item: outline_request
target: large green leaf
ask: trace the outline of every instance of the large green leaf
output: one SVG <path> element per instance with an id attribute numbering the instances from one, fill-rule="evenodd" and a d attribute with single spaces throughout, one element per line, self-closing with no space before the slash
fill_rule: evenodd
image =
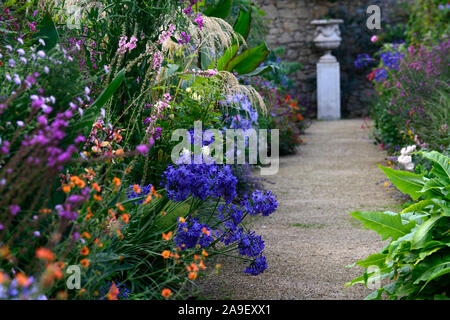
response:
<path id="1" fill-rule="evenodd" d="M 56 46 L 60 39 L 57 30 L 50 14 L 51 13 L 46 13 L 43 18 L 38 28 L 39 32 L 33 37 L 36 40 L 40 38 L 44 39 L 46 43 L 46 45 L 43 49 L 43 50 L 48 51 Z"/>
<path id="2" fill-rule="evenodd" d="M 237 44 L 233 44 L 232 46 L 228 48 L 225 52 L 217 61 L 217 70 L 220 71 L 227 70 L 228 65 L 230 62 L 236 55 L 239 49 L 239 45 Z M 213 63 L 212 65 L 208 68 L 213 68 Z"/>
<path id="3" fill-rule="evenodd" d="M 379 165 L 380 168 L 397 188 L 404 193 L 409 194 L 413 200 L 417 200 L 422 194 L 421 191 L 424 185 L 423 175 L 419 175 L 406 171 L 395 170 L 390 168 L 384 167 Z"/>
<path id="4" fill-rule="evenodd" d="M 371 266 L 377 266 L 381 268 L 387 267 L 385 265 L 387 254 L 376 253 L 371 255 L 370 256 L 363 260 L 359 260 L 356 264 L 362 267 L 367 268 Z"/>
<path id="5" fill-rule="evenodd" d="M 99 116 L 100 110 L 106 103 L 114 94 L 124 81 L 125 77 L 125 69 L 122 69 L 110 84 L 103 91 L 90 107 L 86 110 L 80 120 L 74 126 L 75 130 L 91 130 L 93 124 L 96 118 Z"/>
<path id="6" fill-rule="evenodd" d="M 422 248 L 425 244 L 425 243 L 431 239 L 431 231 L 433 227 L 442 217 L 443 216 L 434 216 L 429 219 L 420 225 L 414 233 L 411 243 L 412 245 L 412 249 L 418 249 Z"/>
<path id="7" fill-rule="evenodd" d="M 381 235 L 382 239 L 385 240 L 390 237 L 395 240 L 411 232 L 411 229 L 415 226 L 415 222 L 411 221 L 407 224 L 402 223 L 401 215 L 396 213 L 388 212 L 363 212 L 358 211 L 350 213 L 352 216 L 362 222 L 365 227 L 370 229 L 376 232 Z"/>
<path id="8" fill-rule="evenodd" d="M 207 16 L 220 18 L 224 19 L 228 17 L 230 15 L 232 7 L 233 1 L 234 0 L 220 0 L 215 4 L 211 5 L 206 8 L 203 13 Z"/>
<path id="9" fill-rule="evenodd" d="M 270 52 L 269 48 L 268 48 L 266 43 L 264 43 L 259 46 L 246 50 L 239 55 L 234 58 L 228 65 L 227 70 L 230 71 L 235 71 L 239 74 L 245 74 L 249 73 L 253 71 L 260 66 L 262 62 L 264 62 Z"/>
<path id="10" fill-rule="evenodd" d="M 246 74 L 241 74 L 246 76 L 248 77 L 251 77 L 261 75 L 267 72 L 273 71 L 275 67 L 271 65 L 267 65 L 269 66 L 264 66 L 256 68 L 255 70 L 251 72 Z"/>
<path id="11" fill-rule="evenodd" d="M 429 260 L 425 269 L 420 275 L 414 282 L 414 284 L 418 284 L 423 281 L 426 281 L 424 285 L 422 286 L 421 290 L 423 290 L 429 282 L 442 276 L 446 274 L 450 273 L 450 256 L 447 255 L 441 258 L 437 256 L 433 259 Z"/>
<path id="12" fill-rule="evenodd" d="M 401 213 L 417 212 L 421 212 L 422 211 L 427 207 L 431 205 L 434 205 L 434 202 L 431 200 L 423 200 L 421 201 L 413 204 L 402 211 Z"/>
<path id="13" fill-rule="evenodd" d="M 436 151 L 431 151 L 433 152 L 421 152 L 422 155 L 426 158 L 434 162 L 434 165 L 432 171 L 436 176 L 440 177 L 444 177 L 446 181 L 450 182 L 450 158 L 445 156 L 442 154 Z"/>
<path id="14" fill-rule="evenodd" d="M 239 15 L 233 27 L 234 31 L 239 34 L 245 39 L 247 39 L 250 31 L 252 19 L 252 6 L 247 9 L 243 7 L 241 7 L 239 13 Z"/>

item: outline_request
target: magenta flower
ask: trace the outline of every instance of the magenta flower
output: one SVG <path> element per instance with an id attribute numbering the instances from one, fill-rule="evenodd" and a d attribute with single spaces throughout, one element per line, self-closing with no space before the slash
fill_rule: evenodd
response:
<path id="1" fill-rule="evenodd" d="M 136 147 L 136 150 L 143 155 L 146 155 L 149 151 L 149 147 L 147 145 L 143 144 L 144 145 L 140 145 Z"/>
<path id="2" fill-rule="evenodd" d="M 18 211 L 19 213 L 21 209 L 20 206 L 16 205 L 10 205 L 9 208 L 12 215 L 17 215 Z"/>

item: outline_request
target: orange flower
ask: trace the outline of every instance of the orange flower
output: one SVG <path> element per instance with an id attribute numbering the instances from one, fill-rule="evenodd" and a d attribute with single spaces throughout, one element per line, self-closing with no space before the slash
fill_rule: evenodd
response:
<path id="1" fill-rule="evenodd" d="M 210 235 L 210 231 L 205 228 L 207 227 L 203 227 L 202 231 L 205 235 L 209 236 Z"/>
<path id="2" fill-rule="evenodd" d="M 98 192 L 101 192 L 101 189 L 98 183 L 93 183 L 92 186 L 93 189 Z"/>
<path id="3" fill-rule="evenodd" d="M 199 266 L 203 271 L 204 269 L 205 271 L 206 267 L 203 262 L 204 261 L 200 261 Z"/>
<path id="4" fill-rule="evenodd" d="M 108 300 L 118 300 L 119 290 L 116 286 L 114 282 L 113 282 L 109 290 L 108 296 Z"/>
<path id="5" fill-rule="evenodd" d="M 2 272 L 0 272 L 0 284 L 1 284 L 7 280 L 7 275 Z"/>
<path id="6" fill-rule="evenodd" d="M 197 277 L 198 276 L 196 272 L 190 272 L 188 278 L 191 280 L 195 280 Z"/>
<path id="7" fill-rule="evenodd" d="M 55 264 L 61 269 L 63 269 L 65 267 L 65 263 L 61 261 L 55 262 Z"/>
<path id="8" fill-rule="evenodd" d="M 113 181 L 114 185 L 117 187 L 119 187 L 121 184 L 121 180 L 119 178 L 115 177 L 114 176 Z"/>
<path id="9" fill-rule="evenodd" d="M 170 256 L 170 251 L 166 250 L 165 249 L 162 253 L 163 258 L 166 259 Z"/>
<path id="10" fill-rule="evenodd" d="M 122 214 L 121 217 L 123 221 L 127 224 L 129 223 L 130 215 L 128 214 Z"/>
<path id="11" fill-rule="evenodd" d="M 102 201 L 102 197 L 98 195 L 94 195 L 93 198 L 98 201 Z"/>
<path id="12" fill-rule="evenodd" d="M 80 296 L 85 293 L 86 289 L 82 288 L 79 292 L 78 295 Z"/>
<path id="13" fill-rule="evenodd" d="M 90 207 L 87 208 L 88 213 L 85 218 L 88 222 L 93 216 L 93 215 L 92 211 Z"/>
<path id="14" fill-rule="evenodd" d="M 80 264 L 84 267 L 87 268 L 89 265 L 90 264 L 89 259 L 85 258 L 80 260 Z"/>
<path id="15" fill-rule="evenodd" d="M 195 272 L 199 271 L 199 269 L 197 265 L 198 264 L 192 263 L 191 262 L 190 268 L 191 266 L 191 270 Z"/>
<path id="16" fill-rule="evenodd" d="M 116 207 L 121 211 L 125 211 L 125 209 L 120 203 L 116 203 Z"/>
<path id="17" fill-rule="evenodd" d="M 47 260 L 47 262 L 50 262 L 54 260 L 55 258 L 54 254 L 49 249 L 43 248 L 38 248 L 36 251 L 36 256 L 38 259 Z"/>
<path id="18" fill-rule="evenodd" d="M 65 193 L 69 193 L 71 190 L 70 186 L 66 185 L 65 184 L 62 188 L 63 192 Z"/>
<path id="19" fill-rule="evenodd" d="M 208 256 L 208 253 L 203 249 L 202 251 L 202 255 L 206 257 Z"/>
<path id="20" fill-rule="evenodd" d="M 51 213 L 51 210 L 49 209 L 41 209 L 40 208 L 39 213 L 46 214 Z"/>
<path id="21" fill-rule="evenodd" d="M 136 184 L 133 186 L 133 190 L 136 194 L 140 194 L 141 192 L 141 190 L 138 184 Z"/>
<path id="22" fill-rule="evenodd" d="M 152 199 L 152 195 L 150 193 L 145 200 L 144 203 L 144 204 L 148 204 Z"/>
<path id="23" fill-rule="evenodd" d="M 91 239 L 91 235 L 87 232 L 83 232 L 81 235 L 82 238 Z"/>
<path id="24" fill-rule="evenodd" d="M 162 235 L 163 239 L 167 241 L 169 241 L 171 237 L 173 232 L 171 231 L 167 233 L 168 234 L 164 233 Z"/>
<path id="25" fill-rule="evenodd" d="M 172 295 L 172 291 L 169 289 L 166 288 L 162 290 L 162 293 L 161 293 L 164 298 L 168 298 Z"/>
<path id="26" fill-rule="evenodd" d="M 81 255 L 87 256 L 89 253 L 89 248 L 85 246 L 86 247 L 83 247 L 80 251 Z"/>
<path id="27" fill-rule="evenodd" d="M 28 277 L 24 274 L 20 272 L 16 274 L 15 279 L 16 279 L 19 286 L 24 287 L 28 287 L 31 283 Z"/>
<path id="28" fill-rule="evenodd" d="M 124 150 L 122 149 L 118 149 L 115 151 L 115 155 L 119 157 L 125 156 L 124 155 Z"/>
<path id="29" fill-rule="evenodd" d="M 99 242 L 99 240 L 97 237 L 94 241 L 94 243 L 100 247 L 100 248 L 103 247 L 103 244 Z"/>
<path id="30" fill-rule="evenodd" d="M 72 176 L 70 180 L 74 183 L 80 188 L 82 189 L 83 188 L 86 186 L 86 183 L 81 179 L 77 176 Z"/>
<path id="31" fill-rule="evenodd" d="M 179 217 L 178 220 L 180 223 L 184 223 L 185 221 L 186 220 L 182 217 Z"/>

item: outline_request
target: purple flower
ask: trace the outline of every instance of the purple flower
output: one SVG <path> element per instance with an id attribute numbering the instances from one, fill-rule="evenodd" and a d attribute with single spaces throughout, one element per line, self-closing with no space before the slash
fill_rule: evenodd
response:
<path id="1" fill-rule="evenodd" d="M 143 155 L 146 155 L 149 151 L 149 147 L 147 145 L 143 144 L 144 145 L 140 145 L 136 147 L 136 150 Z"/>
<path id="2" fill-rule="evenodd" d="M 247 273 L 253 275 L 258 275 L 266 270 L 268 267 L 265 256 L 259 256 L 261 257 L 257 257 L 245 270 L 244 273 Z"/>
<path id="3" fill-rule="evenodd" d="M 12 215 L 17 215 L 18 211 L 19 213 L 21 209 L 20 206 L 16 205 L 10 205 L 9 208 Z"/>

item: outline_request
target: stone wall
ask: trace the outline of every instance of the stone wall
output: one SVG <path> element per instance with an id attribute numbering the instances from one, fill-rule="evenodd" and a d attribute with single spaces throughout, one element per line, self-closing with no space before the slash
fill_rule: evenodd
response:
<path id="1" fill-rule="evenodd" d="M 341 0 L 337 1 L 313 0 L 256 0 L 255 2 L 264 10 L 270 23 L 270 28 L 266 39 L 270 47 L 275 48 L 281 46 L 286 48 L 283 60 L 302 63 L 303 68 L 295 74 L 290 76 L 294 79 L 294 88 L 292 93 L 300 98 L 314 113 L 316 109 L 316 63 L 322 54 L 319 50 L 314 47 L 313 40 L 315 27 L 309 23 L 313 20 L 326 17 L 331 9 L 344 8 L 349 15 L 362 15 L 361 20 L 366 18 L 365 9 L 375 1 L 365 0 Z M 357 75 L 355 84 L 355 75 L 346 75 L 343 69 L 341 84 L 347 85 L 347 81 L 353 80 L 349 94 L 346 90 L 346 95 L 342 97 L 342 109 L 344 117 L 364 116 L 367 110 L 368 98 L 373 92 L 370 84 L 365 78 L 363 74 Z M 350 39 L 343 38 L 342 47 L 348 45 L 359 45 Z M 350 59 L 346 59 L 349 64 L 355 57 Z M 365 29 L 365 24 L 360 26 Z"/>

